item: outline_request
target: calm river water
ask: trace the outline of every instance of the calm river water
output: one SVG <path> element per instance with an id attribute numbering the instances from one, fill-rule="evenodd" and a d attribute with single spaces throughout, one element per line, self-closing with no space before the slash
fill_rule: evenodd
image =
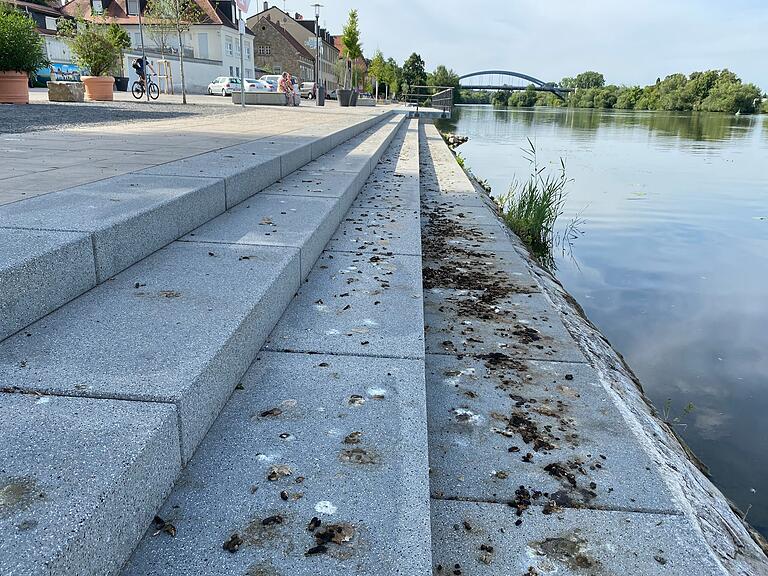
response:
<path id="1" fill-rule="evenodd" d="M 751 504 L 747 520 L 768 536 L 768 118 L 695 113 L 631 112 L 556 109 L 496 110 L 487 106 L 469 106 L 456 109 L 450 127 L 471 139 L 459 149 L 476 176 L 486 179 L 496 194 L 507 189 L 513 177 L 526 177 L 529 167 L 522 154 L 528 136 L 535 142 L 541 164 L 555 167 L 563 156 L 571 183 L 561 226 L 578 215 L 584 219 L 570 255 L 557 254 L 557 276 L 617 349 L 625 356 L 656 406 L 681 420 L 677 430 L 710 469 L 715 483 L 745 511 Z"/>

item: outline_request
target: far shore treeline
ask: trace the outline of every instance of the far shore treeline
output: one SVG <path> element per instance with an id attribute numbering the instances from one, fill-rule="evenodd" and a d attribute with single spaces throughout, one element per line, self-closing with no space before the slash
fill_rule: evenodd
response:
<path id="1" fill-rule="evenodd" d="M 687 76 L 681 73 L 672 74 L 646 87 L 606 85 L 602 73 L 587 71 L 576 76 L 563 78 L 559 87 L 575 89 L 563 101 L 552 93 L 535 91 L 531 85 L 524 91 L 498 91 L 490 93 L 468 94 L 471 102 L 486 98 L 485 102 L 502 107 L 565 106 L 577 108 L 617 109 L 630 110 L 699 111 L 737 113 L 751 113 L 768 112 L 768 100 L 756 85 L 742 82 L 738 76 L 728 69 L 694 72 Z"/>

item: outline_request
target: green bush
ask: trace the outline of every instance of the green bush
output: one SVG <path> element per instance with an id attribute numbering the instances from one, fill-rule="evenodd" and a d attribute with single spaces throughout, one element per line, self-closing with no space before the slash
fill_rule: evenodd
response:
<path id="1" fill-rule="evenodd" d="M 69 40 L 69 44 L 72 50 L 75 62 L 81 67 L 88 70 L 91 76 L 107 76 L 117 65 L 120 58 L 121 51 L 109 35 L 108 28 L 104 26 L 91 24 L 85 26 L 81 26 Z"/>
<path id="2" fill-rule="evenodd" d="M 0 71 L 15 71 L 29 74 L 40 68 L 49 65 L 42 37 L 36 32 L 34 21 L 24 14 L 5 5 L 0 5 Z"/>

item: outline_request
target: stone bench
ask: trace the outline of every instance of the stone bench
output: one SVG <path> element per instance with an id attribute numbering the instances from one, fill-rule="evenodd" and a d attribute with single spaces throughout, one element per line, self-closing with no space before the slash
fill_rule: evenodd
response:
<path id="1" fill-rule="evenodd" d="M 286 105 L 284 93 L 273 92 L 245 92 L 245 105 Z M 234 104 L 241 104 L 241 93 L 232 91 L 232 100 Z"/>
<path id="2" fill-rule="evenodd" d="M 84 84 L 81 82 L 67 82 L 47 81 L 48 93 L 48 99 L 52 102 L 84 102 Z"/>
<path id="3" fill-rule="evenodd" d="M 357 105 L 359 107 L 372 107 L 376 105 L 376 101 L 372 98 L 358 98 Z"/>

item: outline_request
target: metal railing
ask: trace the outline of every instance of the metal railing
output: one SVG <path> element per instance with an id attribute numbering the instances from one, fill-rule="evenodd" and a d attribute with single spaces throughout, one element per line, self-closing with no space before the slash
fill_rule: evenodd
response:
<path id="1" fill-rule="evenodd" d="M 428 107 L 442 110 L 444 116 L 450 116 L 452 112 L 453 102 L 453 87 L 415 85 L 410 87 L 410 92 L 400 96 L 405 103 L 416 107 L 416 113 L 417 115 L 420 107 Z"/>

